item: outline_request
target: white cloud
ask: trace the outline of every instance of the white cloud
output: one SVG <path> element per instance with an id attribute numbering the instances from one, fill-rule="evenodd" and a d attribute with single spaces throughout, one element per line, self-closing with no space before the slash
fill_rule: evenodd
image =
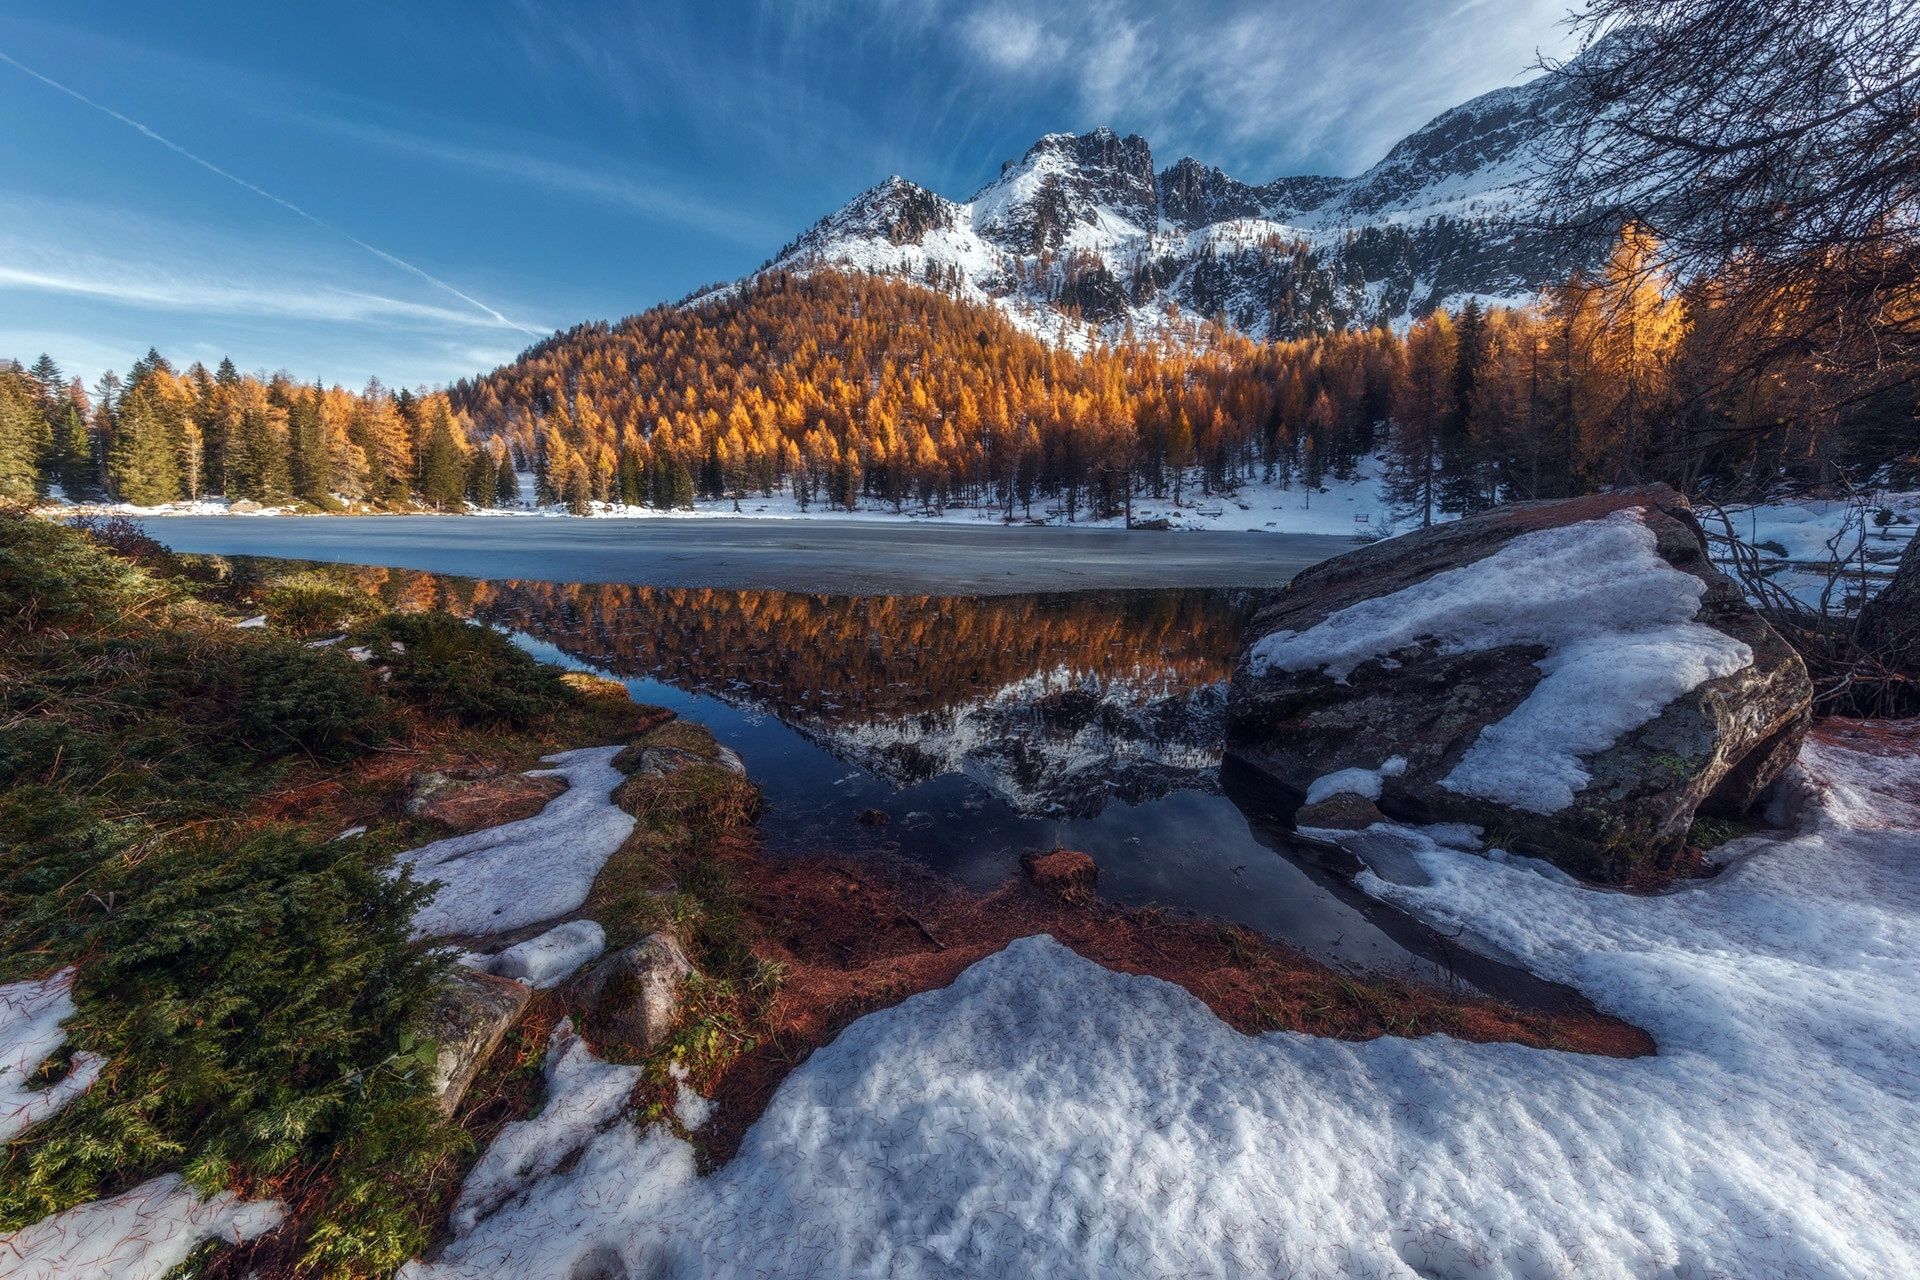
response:
<path id="1" fill-rule="evenodd" d="M 659 172 L 630 177 L 609 160 L 578 164 L 525 150 L 496 146 L 481 146 L 368 123 L 302 113 L 301 121 L 370 144 L 567 195 L 580 197 L 707 232 L 736 243 L 758 246 L 777 239 L 788 231 L 732 203 L 722 203 L 686 190 L 677 178 Z"/>
<path id="2" fill-rule="evenodd" d="M 1376 161 L 1391 144 L 1440 112 L 1480 93 L 1524 78 L 1539 49 L 1564 50 L 1563 0 L 1466 1 L 1446 6 L 1396 0 L 1362 0 L 1336 5 L 1307 0 L 1025 0 L 1017 11 L 997 7 L 972 11 L 953 19 L 955 45 L 972 55 L 986 78 L 1021 77 L 1033 91 L 1063 90 L 1077 102 L 1081 125 L 1104 123 L 1144 133 L 1169 162 L 1184 148 L 1257 181 L 1294 171 L 1306 157 L 1352 174 Z"/>
<path id="3" fill-rule="evenodd" d="M 1066 47 L 1060 39 L 1052 35 L 1033 17 L 1003 7 L 971 13 L 961 20 L 958 31 L 966 45 L 989 62 L 1003 69 L 1024 69 L 1057 56 Z"/>
<path id="4" fill-rule="evenodd" d="M 281 279 L 216 279 L 91 255 L 67 257 L 58 263 L 27 267 L 0 263 L 0 289 L 63 294 L 158 310 L 203 311 L 234 316 L 265 316 L 346 323 L 397 322 L 492 329 L 508 327 L 475 313 L 367 293 Z"/>

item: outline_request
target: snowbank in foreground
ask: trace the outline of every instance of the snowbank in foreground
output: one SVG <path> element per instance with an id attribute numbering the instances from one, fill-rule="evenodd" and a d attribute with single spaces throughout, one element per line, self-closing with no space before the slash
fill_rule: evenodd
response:
<path id="1" fill-rule="evenodd" d="M 158 1280 L 180 1265 L 202 1241 L 215 1238 L 237 1242 L 253 1239 L 278 1225 L 284 1216 L 280 1205 L 269 1202 L 246 1202 L 228 1191 L 206 1199 L 187 1186 L 176 1173 L 153 1179 L 115 1197 L 82 1205 L 0 1238 L 0 1276 L 10 1280 Z"/>
<path id="2" fill-rule="evenodd" d="M 632 831 L 635 820 L 611 801 L 611 793 L 625 778 L 611 763 L 620 745 L 572 750 L 543 758 L 555 769 L 532 771 L 534 775 L 559 774 L 569 787 L 532 817 L 436 842 L 399 855 L 398 865 L 410 868 L 417 880 L 441 882 L 441 887 L 415 917 L 415 931 L 424 936 L 500 933 L 558 917 L 584 904 L 596 874 Z"/>
<path id="3" fill-rule="evenodd" d="M 729 1166 L 700 1180 L 685 1142 L 611 1119 L 589 1103 L 579 1062 L 557 1075 L 542 1142 L 565 1152 L 490 1215 L 478 1214 L 437 1263 L 408 1269 L 414 1279 L 596 1273 L 660 1276 L 1285 1275 L 1500 1277 L 1847 1277 L 1920 1274 L 1920 945 L 1920 842 L 1911 829 L 1883 829 L 1890 792 L 1920 784 L 1920 764 L 1811 747 L 1803 768 L 1832 787 L 1800 835 L 1740 841 L 1724 874 L 1654 898 L 1588 890 L 1511 863 L 1417 841 L 1411 883 L 1369 885 L 1446 927 L 1488 936 L 1658 1037 L 1659 1055 L 1627 1062 L 1432 1037 L 1353 1044 L 1295 1035 L 1240 1036 L 1177 986 L 1103 970 L 1045 939 L 1027 939 L 969 969 L 953 985 L 860 1020 L 788 1078 Z"/>
<path id="4" fill-rule="evenodd" d="M 54 1085 L 34 1089 L 27 1084 L 41 1064 L 60 1049 L 67 1036 L 61 1024 L 76 1011 L 70 994 L 74 973 L 69 967 L 47 978 L 0 985 L 0 1145 L 10 1141 L 28 1128 L 53 1115 L 92 1086 L 105 1062 L 99 1055 L 83 1051 L 75 1053 L 65 1074 Z"/>

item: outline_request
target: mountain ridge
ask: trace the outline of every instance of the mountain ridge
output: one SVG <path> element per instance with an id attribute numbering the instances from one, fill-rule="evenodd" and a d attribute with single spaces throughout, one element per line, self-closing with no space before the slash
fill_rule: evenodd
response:
<path id="1" fill-rule="evenodd" d="M 1142 333 L 1182 339 L 1202 338 L 1210 322 L 1260 341 L 1378 325 L 1401 327 L 1435 308 L 1520 301 L 1597 257 L 1597 249 L 1574 252 L 1547 232 L 1526 182 L 1547 161 L 1553 132 L 1571 104 L 1566 77 L 1552 71 L 1449 108 L 1395 144 L 1375 165 L 1350 178 L 1305 173 L 1252 184 L 1188 155 L 1157 169 L 1149 140 L 1102 126 L 1084 133 L 1047 133 L 964 200 L 954 200 L 895 173 L 804 230 L 757 273 L 831 268 L 900 277 L 998 306 L 1030 332 L 1075 347 Z M 694 303 L 736 286 L 689 298 Z"/>

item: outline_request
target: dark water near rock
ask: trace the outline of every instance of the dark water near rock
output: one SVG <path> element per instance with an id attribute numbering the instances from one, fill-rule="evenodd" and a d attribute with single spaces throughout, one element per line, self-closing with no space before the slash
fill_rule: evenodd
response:
<path id="1" fill-rule="evenodd" d="M 996 596 L 838 596 L 776 591 L 460 579 L 407 571 L 366 569 L 367 586 L 394 601 L 448 609 L 508 631 L 539 657 L 623 678 L 636 698 L 702 722 L 743 757 L 763 792 L 762 833 L 772 853 L 901 854 L 979 890 L 1017 874 L 1022 851 L 1059 845 L 1086 851 L 1100 864 L 1102 895 L 1129 905 L 1161 905 L 1247 925 L 1345 969 L 1396 974 L 1549 1008 L 1564 1003 L 1560 990 L 1469 953 L 1360 893 L 1316 851 L 1293 843 L 1258 780 L 1222 766 L 1222 720 L 1227 679 L 1243 625 L 1267 593 L 1241 590 L 1139 590 Z"/>

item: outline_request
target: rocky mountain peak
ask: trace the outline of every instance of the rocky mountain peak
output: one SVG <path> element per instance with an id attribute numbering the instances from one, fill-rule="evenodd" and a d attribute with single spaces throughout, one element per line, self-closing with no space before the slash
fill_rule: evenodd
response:
<path id="1" fill-rule="evenodd" d="M 1253 185 L 1188 155 L 1156 173 L 1148 140 L 1108 128 L 1044 135 L 964 203 L 951 201 L 895 175 L 814 226 L 779 256 L 784 265 L 814 264 L 904 277 L 1003 305 L 1015 321 L 1056 341 L 1116 338 L 1127 329 L 1183 337 L 1211 320 L 1256 338 L 1292 337 L 1341 327 L 1404 323 L 1437 307 L 1521 297 L 1584 263 L 1583 253 L 1529 227 L 1527 175 L 1545 154 L 1569 96 L 1566 82 L 1552 74 L 1492 92 L 1442 114 L 1395 145 L 1379 163 L 1353 179 L 1300 174 Z"/>
<path id="2" fill-rule="evenodd" d="M 1020 160 L 973 196 L 977 224 L 1014 237 L 1029 252 L 1055 251 L 1072 240 L 1075 227 L 1098 228 L 1115 218 L 1143 232 L 1157 223 L 1158 197 L 1150 145 L 1138 135 L 1119 136 L 1105 125 L 1084 134 L 1056 133 L 1041 137 Z"/>

